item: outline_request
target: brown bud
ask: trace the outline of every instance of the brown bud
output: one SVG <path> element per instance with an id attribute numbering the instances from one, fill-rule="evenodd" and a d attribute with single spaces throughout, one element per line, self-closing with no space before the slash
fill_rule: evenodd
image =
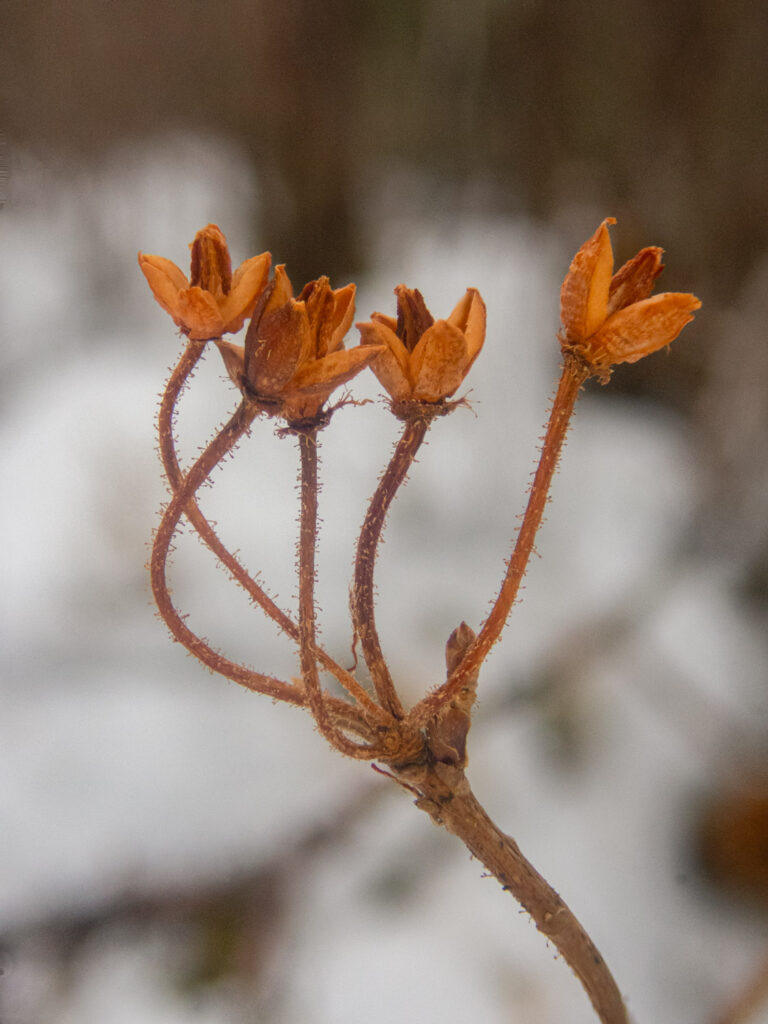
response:
<path id="1" fill-rule="evenodd" d="M 475 673 L 455 698 L 437 712 L 427 729 L 428 745 L 433 757 L 439 762 L 464 767 L 466 763 L 466 740 L 471 724 L 471 713 L 476 694 L 478 677 Z M 446 644 L 445 656 L 448 676 L 458 667 L 466 652 L 476 638 L 476 633 L 463 621 L 451 634 Z"/>

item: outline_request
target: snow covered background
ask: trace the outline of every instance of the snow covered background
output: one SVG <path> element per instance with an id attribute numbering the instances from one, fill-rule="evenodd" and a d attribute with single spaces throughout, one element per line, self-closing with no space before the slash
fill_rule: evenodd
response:
<path id="1" fill-rule="evenodd" d="M 168 638 L 151 605 L 144 560 L 164 492 L 155 445 L 156 398 L 181 345 L 137 270 L 136 250 L 163 254 L 185 267 L 188 241 L 210 220 L 226 231 L 235 263 L 247 257 L 244 230 L 255 204 L 250 167 L 218 141 L 180 137 L 174 146 L 122 150 L 91 171 L 60 171 L 16 152 L 1 232 L 0 325 L 2 332 L 2 711 L 0 715 L 0 936 L 4 944 L 0 1013 L 3 1024 L 154 1024 L 415 1022 L 585 1024 L 594 1018 L 578 985 L 515 905 L 452 838 L 436 829 L 391 782 L 327 749 L 306 717 L 209 675 Z M 705 560 L 687 540 L 702 488 L 687 425 L 656 406 L 596 393 L 594 384 L 580 404 L 523 596 L 481 677 L 480 701 L 470 738 L 470 779 L 480 800 L 575 910 L 606 957 L 639 1024 L 700 1024 L 711 1020 L 765 955 L 767 920 L 712 892 L 697 874 L 690 850 L 696 801 L 726 775 L 738 773 L 764 741 L 766 637 L 730 598 L 728 566 Z M 434 185 L 403 174 L 390 179 L 370 217 L 373 272 L 358 284 L 358 317 L 393 308 L 392 288 L 401 281 L 419 287 L 434 315 L 446 315 L 469 284 L 479 287 L 490 309 L 487 346 L 468 379 L 472 407 L 438 423 L 392 515 L 378 568 L 381 639 L 404 695 L 413 700 L 443 677 L 443 645 L 462 618 L 477 626 L 498 586 L 523 504 L 557 369 L 558 288 L 571 255 L 557 231 L 528 221 L 423 221 L 406 199 Z M 348 658 L 347 586 L 358 525 L 398 431 L 369 374 L 354 390 L 372 404 L 339 412 L 324 437 L 320 590 L 324 642 L 339 661 Z M 214 480 L 202 503 L 226 540 L 288 605 L 293 597 L 296 452 L 264 422 Z M 174 562 L 174 593 L 195 627 L 232 656 L 284 677 L 296 671 L 294 652 L 223 577 L 198 542 L 182 536 Z M 182 451 L 189 459 L 234 406 L 234 394 L 212 352 L 184 400 L 178 424 Z M 212 940 L 222 895 L 231 916 Z M 215 951 L 230 944 L 228 968 L 215 970 Z"/>

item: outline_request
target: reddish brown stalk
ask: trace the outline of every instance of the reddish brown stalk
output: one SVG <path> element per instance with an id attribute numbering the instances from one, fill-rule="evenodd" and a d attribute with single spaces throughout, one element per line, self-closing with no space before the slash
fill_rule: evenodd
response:
<path id="1" fill-rule="evenodd" d="M 194 498 L 190 498 L 182 512 L 203 541 L 236 581 L 242 586 L 252 599 L 289 637 L 298 643 L 298 626 L 285 612 L 280 609 L 223 543 L 199 508 Z M 158 419 L 159 447 L 167 479 L 174 493 L 180 488 L 183 478 L 176 453 L 174 438 L 174 421 L 176 405 L 185 385 L 203 353 L 206 343 L 191 339 L 172 373 L 162 398 Z M 336 663 L 322 648 L 318 648 L 317 653 L 323 667 L 332 673 L 349 694 L 375 718 L 381 718 L 381 710 L 352 675 Z"/>
<path id="2" fill-rule="evenodd" d="M 524 516 L 499 594 L 477 637 L 456 669 L 441 686 L 425 697 L 414 707 L 413 712 L 420 722 L 425 722 L 441 707 L 456 696 L 479 669 L 492 647 L 500 637 L 526 571 L 537 533 L 542 520 L 552 480 L 567 433 L 575 404 L 582 386 L 590 375 L 590 369 L 583 362 L 566 355 L 557 392 L 554 399 L 539 460 Z"/>
<path id="3" fill-rule="evenodd" d="M 331 744 L 343 753 L 356 758 L 369 759 L 379 756 L 380 750 L 369 745 L 360 745 L 350 740 L 333 721 L 328 709 L 327 696 L 322 689 L 317 665 L 315 583 L 315 560 L 317 537 L 318 493 L 317 428 L 298 432 L 301 465 L 300 484 L 301 505 L 298 556 L 299 580 L 299 637 L 300 657 L 306 700 L 321 733 Z"/>
<path id="4" fill-rule="evenodd" d="M 403 483 L 426 434 L 432 418 L 422 417 L 407 420 L 402 436 L 370 502 L 358 541 L 355 564 L 354 584 L 351 600 L 351 609 L 355 634 L 359 640 L 376 692 L 382 705 L 396 718 L 404 717 L 404 710 L 397 693 L 382 651 L 375 622 L 374 591 L 374 571 L 378 545 L 389 508 L 398 490 Z"/>
<path id="5" fill-rule="evenodd" d="M 154 596 L 161 614 L 174 637 L 209 668 L 252 691 L 266 694 L 299 707 L 306 706 L 305 694 L 298 687 L 248 669 L 223 657 L 189 629 L 173 604 L 167 587 L 166 570 L 170 547 L 183 512 L 189 507 L 190 495 L 204 482 L 213 467 L 205 474 L 205 468 L 190 482 L 195 470 L 208 453 L 207 448 L 188 476 L 181 481 L 181 485 L 165 512 L 155 538 L 150 568 Z M 372 735 L 371 728 L 355 706 L 344 700 L 328 696 L 325 703 L 334 725 L 369 739 Z M 358 755 L 366 757 L 377 756 L 377 748 L 360 746 L 360 750 L 366 752 Z M 229 446 L 229 451 L 236 441 L 236 437 Z M 240 437 L 247 426 L 239 430 Z"/>
<path id="6" fill-rule="evenodd" d="M 461 768 L 453 765 L 438 763 L 400 772 L 401 777 L 420 793 L 417 805 L 432 816 L 433 820 L 461 839 L 468 848 L 529 913 L 536 926 L 556 947 L 579 979 L 603 1024 L 628 1024 L 628 1015 L 620 992 L 600 953 L 575 916 L 558 894 L 525 858 L 514 840 L 499 830 L 476 799 Z"/>
<path id="7" fill-rule="evenodd" d="M 233 448 L 249 427 L 254 415 L 243 401 L 230 419 L 197 459 L 165 510 L 154 539 L 150 567 L 153 594 L 159 610 L 175 639 L 181 643 L 196 657 L 210 668 L 248 688 L 294 704 L 304 704 L 303 697 L 298 688 L 281 680 L 252 671 L 223 657 L 189 629 L 172 602 L 167 583 L 167 564 L 171 544 L 182 515 L 190 500 L 215 467 Z"/>
<path id="8" fill-rule="evenodd" d="M 172 374 L 162 399 L 159 420 L 160 447 L 167 478 L 174 492 L 174 499 L 167 508 L 155 539 L 151 566 L 153 589 L 160 611 L 175 638 L 211 669 L 255 692 L 267 692 L 297 706 L 305 706 L 304 694 L 296 687 L 252 671 L 221 656 L 188 628 L 171 600 L 166 581 L 166 567 L 171 544 L 182 515 L 186 515 L 215 554 L 226 556 L 222 560 L 232 572 L 239 564 L 223 546 L 196 504 L 194 494 L 208 476 L 215 464 L 215 457 L 204 452 L 187 478 L 182 476 L 175 450 L 173 434 L 173 419 L 179 396 L 204 351 L 205 342 L 190 341 Z M 355 706 L 337 698 L 327 697 L 327 705 L 334 722 L 340 727 L 369 740 L 372 731 Z M 240 418 L 240 424 L 229 439 L 229 451 L 252 421 L 241 407 L 234 416 Z M 269 602 L 266 596 L 243 569 L 241 582 L 251 594 L 248 582 Z M 286 631 L 298 638 L 298 627 L 284 615 Z M 375 712 L 381 710 L 368 698 Z M 276 685 L 280 693 L 272 692 Z M 202 459 L 207 463 L 200 468 Z M 265 680 L 270 688 L 265 690 Z"/>

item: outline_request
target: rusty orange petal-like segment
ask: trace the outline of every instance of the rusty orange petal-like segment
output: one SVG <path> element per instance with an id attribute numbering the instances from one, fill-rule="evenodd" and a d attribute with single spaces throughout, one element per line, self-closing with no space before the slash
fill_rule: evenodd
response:
<path id="1" fill-rule="evenodd" d="M 607 307 L 608 316 L 625 307 L 650 297 L 656 279 L 663 270 L 662 258 L 663 250 L 658 247 L 646 247 L 624 265 L 612 276 Z"/>
<path id="2" fill-rule="evenodd" d="M 161 256 L 145 254 L 140 252 L 138 255 L 139 263 L 146 276 L 149 267 L 154 273 L 163 274 L 178 291 L 189 287 L 189 282 L 187 278 L 177 265 L 172 261 Z"/>
<path id="3" fill-rule="evenodd" d="M 231 294 L 242 287 L 247 291 L 255 290 L 258 282 L 266 279 L 271 266 L 271 253 L 265 252 L 243 262 L 233 273 Z"/>
<path id="4" fill-rule="evenodd" d="M 312 358 L 321 358 L 340 346 L 343 339 L 343 334 L 337 337 L 337 329 L 344 311 L 339 306 L 338 300 L 339 292 L 331 290 L 328 278 L 324 277 L 307 285 L 301 293 L 301 298 L 306 302 L 308 315 L 314 341 Z"/>
<path id="5" fill-rule="evenodd" d="M 465 336 L 456 326 L 445 320 L 438 320 L 423 335 L 411 356 L 411 364 L 414 381 L 414 398 L 420 401 L 435 402 L 452 394 L 460 385 L 466 374 L 469 361 Z"/>
<path id="6" fill-rule="evenodd" d="M 291 383 L 291 390 L 297 390 L 304 393 L 329 395 L 332 391 L 352 378 L 366 366 L 370 364 L 382 350 L 376 348 L 359 346 L 352 349 L 338 351 L 330 354 L 322 359 L 314 361 L 299 369 Z"/>
<path id="7" fill-rule="evenodd" d="M 341 347 L 343 340 L 350 328 L 354 317 L 356 285 L 351 283 L 346 286 L 335 291 L 334 296 L 333 328 L 327 343 L 327 348 L 325 352 L 318 352 L 319 356 L 336 351 Z"/>
<path id="8" fill-rule="evenodd" d="M 311 333 L 304 303 L 292 301 L 269 313 L 265 313 L 258 326 L 258 339 L 253 349 L 248 351 L 246 361 L 246 374 L 257 393 L 272 396 L 278 396 L 291 380 L 300 364 L 302 353 L 310 350 L 312 343 Z"/>
<path id="9" fill-rule="evenodd" d="M 625 362 L 632 363 L 670 344 L 693 318 L 694 313 L 702 304 L 695 295 L 684 293 L 663 293 L 633 304 L 619 311 L 609 318 L 603 326 L 588 343 L 589 358 L 595 365 L 604 366 Z"/>
<path id="10" fill-rule="evenodd" d="M 477 293 L 475 289 L 468 289 L 456 305 L 447 320 L 463 331 L 465 330 L 469 316 L 473 300 Z"/>
<path id="11" fill-rule="evenodd" d="M 218 306 L 213 296 L 207 291 L 199 287 L 192 287 L 179 293 L 177 299 L 178 319 L 174 318 L 177 324 L 191 340 L 208 340 L 220 337 L 224 333 L 225 325 Z"/>
<path id="12" fill-rule="evenodd" d="M 581 343 L 592 334 L 606 318 L 607 303 L 613 268 L 613 254 L 607 225 L 615 223 L 615 218 L 607 218 L 588 241 L 584 243 L 574 257 L 561 289 L 561 318 L 568 342 Z"/>
<path id="13" fill-rule="evenodd" d="M 332 322 L 334 306 L 334 295 L 327 277 L 323 276 L 317 280 L 307 283 L 299 295 L 299 299 L 305 303 L 308 318 L 313 338 L 313 346 L 312 357 L 326 354 L 328 339 L 332 330 Z"/>
<path id="14" fill-rule="evenodd" d="M 138 256 L 138 262 L 157 302 L 176 320 L 178 313 L 178 295 L 181 290 L 186 290 L 189 286 L 188 280 L 179 268 L 171 261 L 163 257 L 145 254 L 140 252 Z"/>
<path id="15" fill-rule="evenodd" d="M 275 267 L 273 289 L 265 308 L 265 314 L 271 312 L 288 303 L 293 297 L 293 290 L 291 282 L 285 270 L 285 264 L 280 264 Z"/>
<path id="16" fill-rule="evenodd" d="M 246 318 L 252 314 L 257 301 L 267 283 L 271 262 L 271 255 L 267 252 L 247 260 L 238 268 L 233 277 L 231 290 L 221 302 L 221 309 L 227 332 L 235 333 L 241 329 Z"/>
<path id="17" fill-rule="evenodd" d="M 469 360 L 468 370 L 482 348 L 484 343 L 486 330 L 486 309 L 485 304 L 478 290 L 470 287 L 449 316 L 448 321 L 458 327 L 465 335 Z"/>
<path id="18" fill-rule="evenodd" d="M 298 359 L 295 367 L 294 373 L 301 367 L 317 358 L 316 341 L 316 332 L 308 316 L 306 305 L 303 301 L 291 300 L 289 307 L 294 320 L 301 344 L 300 345 Z"/>
<path id="19" fill-rule="evenodd" d="M 363 347 L 374 346 L 381 349 L 371 365 L 371 368 L 386 391 L 395 401 L 401 401 L 411 397 L 412 387 L 409 355 L 392 328 L 378 319 L 371 322 L 357 323 L 357 327 L 361 335 L 361 343 Z"/>
<path id="20" fill-rule="evenodd" d="M 387 327 L 397 336 L 397 318 L 376 312 L 371 314 L 371 319 L 373 322 L 381 324 Z"/>

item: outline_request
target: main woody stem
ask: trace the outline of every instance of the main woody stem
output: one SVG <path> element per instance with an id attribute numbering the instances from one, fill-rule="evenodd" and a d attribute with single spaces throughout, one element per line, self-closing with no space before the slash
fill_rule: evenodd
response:
<path id="1" fill-rule="evenodd" d="M 627 1010 L 615 980 L 594 943 L 573 913 L 558 894 L 524 857 L 515 841 L 496 826 L 475 797 L 462 768 L 438 762 L 395 773 L 420 794 L 417 805 L 432 816 L 433 820 L 461 839 L 470 851 L 515 898 L 530 915 L 538 929 L 553 943 L 579 979 L 602 1024 L 629 1024 Z"/>

